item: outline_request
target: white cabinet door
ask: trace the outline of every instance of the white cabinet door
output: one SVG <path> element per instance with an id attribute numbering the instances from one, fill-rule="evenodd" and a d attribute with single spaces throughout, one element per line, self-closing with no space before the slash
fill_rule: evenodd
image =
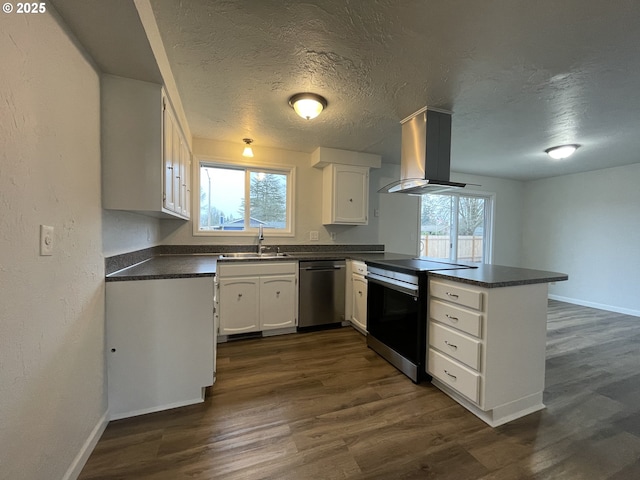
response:
<path id="1" fill-rule="evenodd" d="M 180 172 L 181 183 L 180 187 L 181 201 L 181 212 L 183 216 L 190 218 L 191 206 L 191 154 L 189 150 L 187 142 L 183 139 L 181 140 L 180 159 Z"/>
<path id="2" fill-rule="evenodd" d="M 243 277 L 241 278 L 234 278 L 220 279 L 219 282 L 220 301 L 219 299 L 220 311 L 220 335 L 227 335 L 260 331 L 259 318 L 259 277 Z"/>
<path id="3" fill-rule="evenodd" d="M 180 166 L 175 160 L 174 130 L 177 130 L 175 123 L 175 119 L 170 109 L 166 105 L 166 100 L 163 115 L 164 120 L 163 131 L 163 139 L 164 145 L 163 150 L 164 172 L 164 187 L 163 196 L 164 208 L 168 210 L 175 211 L 175 185 L 174 187 L 175 172 Z"/>
<path id="4" fill-rule="evenodd" d="M 108 401 L 111 420 L 182 406 L 203 401 L 202 388 L 213 384 L 215 336 L 213 314 L 213 279 L 209 277 L 196 278 L 170 279 L 112 282 L 106 282 L 106 335 L 108 387 Z"/>
<path id="5" fill-rule="evenodd" d="M 345 166 L 336 166 L 335 179 L 335 223 L 363 224 L 367 223 L 368 183 L 368 168 Z"/>
<path id="6" fill-rule="evenodd" d="M 368 206 L 369 172 L 368 167 L 364 167 L 345 165 L 332 164 L 325 167 L 323 174 L 323 224 L 340 224 L 363 225 L 368 223 Z"/>
<path id="7" fill-rule="evenodd" d="M 367 330 L 367 290 L 368 286 L 367 281 L 363 276 L 354 274 L 352 277 L 352 298 L 353 312 L 351 320 L 357 327 L 365 333 Z"/>
<path id="8" fill-rule="evenodd" d="M 180 178 L 180 172 L 181 168 L 180 161 L 180 153 L 182 141 L 180 131 L 177 127 L 177 121 L 173 130 L 173 171 L 173 198 L 174 204 L 173 211 L 182 215 L 182 199 L 180 195 L 180 185 L 182 181 Z M 169 108 L 167 105 L 167 111 Z"/>
<path id="9" fill-rule="evenodd" d="M 292 327 L 296 326 L 296 288 L 295 275 L 283 275 L 281 276 L 269 276 L 261 277 L 260 282 L 260 320 L 261 330 L 275 329 Z"/>
<path id="10" fill-rule="evenodd" d="M 181 148 L 188 146 L 176 115 L 166 94 L 161 85 L 106 74 L 101 77 L 101 139 L 102 177 L 102 204 L 105 209 L 132 211 L 151 216 L 187 219 L 185 204 L 181 198 L 180 188 L 185 183 L 184 178 L 190 174 L 187 163 L 181 164 Z"/>

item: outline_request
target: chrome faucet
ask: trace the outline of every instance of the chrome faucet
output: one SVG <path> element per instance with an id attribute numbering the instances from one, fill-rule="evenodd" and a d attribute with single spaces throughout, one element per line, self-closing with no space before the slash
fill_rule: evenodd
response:
<path id="1" fill-rule="evenodd" d="M 262 243 L 264 240 L 263 226 L 261 223 L 259 226 L 258 244 L 257 249 L 258 254 L 262 254 L 264 250 L 265 247 Z"/>

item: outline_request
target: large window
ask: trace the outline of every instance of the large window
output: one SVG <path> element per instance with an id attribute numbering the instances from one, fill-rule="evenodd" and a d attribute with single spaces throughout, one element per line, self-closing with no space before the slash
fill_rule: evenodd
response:
<path id="1" fill-rule="evenodd" d="M 198 233 L 233 234 L 242 234 L 239 232 L 255 232 L 261 226 L 267 231 L 278 234 L 293 234 L 292 213 L 293 168 L 270 168 L 221 164 L 201 161 L 199 173 L 200 187 L 198 225 Z"/>
<path id="2" fill-rule="evenodd" d="M 490 263 L 491 247 L 492 198 L 488 196 L 454 193 L 452 194 L 427 194 L 422 196 L 421 215 L 420 255 L 454 261 L 461 261 L 477 263 Z"/>

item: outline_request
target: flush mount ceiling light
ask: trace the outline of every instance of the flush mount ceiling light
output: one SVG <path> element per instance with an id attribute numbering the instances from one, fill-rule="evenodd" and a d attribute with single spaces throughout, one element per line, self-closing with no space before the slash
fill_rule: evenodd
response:
<path id="1" fill-rule="evenodd" d="M 555 159 L 563 159 L 568 157 L 572 155 L 580 146 L 576 144 L 570 144 L 568 145 L 563 145 L 549 148 L 544 151 L 552 158 Z"/>
<path id="2" fill-rule="evenodd" d="M 318 116 L 327 106 L 327 100 L 322 96 L 312 93 L 299 93 L 292 96 L 289 100 L 289 104 L 300 117 L 309 120 Z"/>
<path id="3" fill-rule="evenodd" d="M 251 144 L 253 140 L 248 138 L 244 138 L 243 141 L 246 145 L 242 154 L 242 156 L 247 157 L 254 157 L 254 155 L 252 149 Z"/>

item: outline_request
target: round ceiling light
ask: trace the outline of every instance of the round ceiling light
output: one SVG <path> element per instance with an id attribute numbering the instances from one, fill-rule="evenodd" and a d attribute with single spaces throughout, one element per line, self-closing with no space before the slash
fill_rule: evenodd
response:
<path id="1" fill-rule="evenodd" d="M 552 158 L 555 159 L 563 159 L 568 157 L 572 155 L 580 146 L 576 144 L 570 144 L 568 145 L 563 145 L 549 148 L 544 151 Z"/>
<path id="2" fill-rule="evenodd" d="M 327 106 L 327 100 L 322 96 L 312 93 L 299 93 L 292 96 L 289 100 L 289 104 L 300 117 L 309 120 L 318 116 Z"/>

